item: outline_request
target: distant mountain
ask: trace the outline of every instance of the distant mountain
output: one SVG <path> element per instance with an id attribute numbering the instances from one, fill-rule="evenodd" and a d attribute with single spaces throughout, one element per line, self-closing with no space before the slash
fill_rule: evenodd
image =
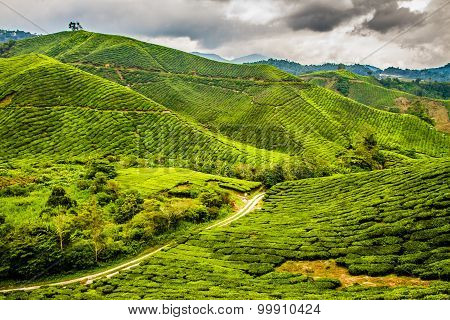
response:
<path id="1" fill-rule="evenodd" d="M 6 42 L 10 40 L 18 40 L 27 38 L 31 37 L 36 36 L 35 34 L 31 34 L 31 33 L 19 30 L 14 30 L 16 31 L 10 30 L 6 30 L 0 29 L 0 43 L 2 42 Z"/>
<path id="2" fill-rule="evenodd" d="M 446 65 L 441 67 L 417 70 L 406 69 L 402 69 L 390 67 L 382 71 L 380 75 L 382 77 L 398 77 L 412 79 L 430 80 L 446 82 L 450 82 L 450 62 Z"/>
<path id="3" fill-rule="evenodd" d="M 267 60 L 271 59 L 269 57 L 259 54 L 253 54 L 249 55 L 233 59 L 231 62 L 236 64 L 253 63 Z"/>
<path id="4" fill-rule="evenodd" d="M 231 60 L 226 59 L 216 54 L 203 53 L 199 52 L 191 52 L 191 55 L 192 54 L 209 59 L 214 61 L 232 63 L 237 64 L 254 63 L 262 61 L 269 60 L 270 58 L 266 56 L 259 54 L 253 54 L 241 57 L 236 58 Z"/>
<path id="5" fill-rule="evenodd" d="M 324 71 L 333 71 L 338 70 L 340 64 L 332 63 L 327 63 L 319 65 L 304 65 L 293 61 L 273 59 L 269 59 L 263 63 L 268 64 L 295 75 L 299 75 L 313 72 Z M 375 67 L 370 65 L 365 65 L 356 64 L 352 65 L 345 65 L 346 69 L 354 73 L 361 75 L 365 75 L 376 74 L 382 71 L 381 69 Z"/>
<path id="6" fill-rule="evenodd" d="M 191 52 L 192 54 L 209 59 L 214 61 L 223 62 L 230 62 L 230 61 L 216 54 L 212 54 L 197 52 Z"/>
<path id="7" fill-rule="evenodd" d="M 399 78 L 428 80 L 433 81 L 450 82 L 450 63 L 442 67 L 418 70 L 402 69 L 390 67 L 384 70 L 370 65 L 351 64 L 353 65 L 344 65 L 345 69 L 357 74 L 365 76 L 372 75 L 378 78 L 392 77 Z M 285 60 L 269 59 L 262 63 L 274 66 L 284 71 L 297 75 L 321 71 L 334 71 L 338 69 L 339 64 L 333 63 L 327 63 L 319 65 L 304 65 L 296 62 Z"/>

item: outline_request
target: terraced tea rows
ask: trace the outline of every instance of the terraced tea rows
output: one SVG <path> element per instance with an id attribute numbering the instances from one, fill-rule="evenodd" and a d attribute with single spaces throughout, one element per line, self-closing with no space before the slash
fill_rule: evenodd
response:
<path id="1" fill-rule="evenodd" d="M 99 34 L 83 31 L 77 32 L 62 32 L 42 37 L 36 37 L 32 42 L 19 41 L 7 55 L 14 55 L 32 53 L 41 53 L 55 58 L 64 62 L 79 62 L 97 65 L 105 65 L 127 67 L 149 70 L 167 71 L 172 73 L 195 74 L 212 77 L 247 78 L 269 80 L 282 80 L 295 79 L 295 77 L 276 68 L 269 66 L 263 66 L 237 65 L 217 62 L 180 51 L 119 36 Z"/>
<path id="2" fill-rule="evenodd" d="M 228 226 L 209 230 L 185 239 L 184 243 L 162 251 L 135 268 L 109 279 L 101 280 L 87 287 L 45 288 L 29 293 L 11 293 L 5 298 L 53 298 L 58 299 L 79 298 L 136 299 L 295 299 L 357 298 L 374 299 L 448 298 L 449 289 L 448 280 L 449 191 L 450 160 L 421 162 L 411 167 L 288 182 L 279 184 L 270 190 L 263 209 L 250 214 Z M 331 278 L 313 278 L 304 275 L 274 269 L 289 260 L 325 260 L 334 259 L 355 275 L 366 274 L 373 276 L 396 274 L 435 280 L 426 284 L 416 280 L 414 285 L 367 287 L 359 283 L 337 290 L 341 284 L 339 280 Z"/>
<path id="3" fill-rule="evenodd" d="M 170 160 L 179 165 L 221 161 L 229 165 L 241 163 L 268 165 L 273 161 L 290 160 L 287 155 L 261 150 L 235 142 L 206 130 L 177 116 L 153 101 L 140 95 L 129 89 L 63 64 L 53 59 L 35 55 L 0 60 L 1 80 L 0 97 L 13 95 L 8 104 L 0 108 L 0 133 L 1 139 L 0 158 L 6 159 L 36 157 L 64 157 L 112 154 L 127 154 L 159 161 Z"/>
<path id="4" fill-rule="evenodd" d="M 347 86 L 347 91 L 346 96 L 363 104 L 384 110 L 396 113 L 410 113 L 418 103 L 422 105 L 425 113 L 428 113 L 429 118 L 434 120 L 437 129 L 448 133 L 449 122 L 448 111 L 450 107 L 450 100 L 443 100 L 419 97 L 412 94 L 394 89 L 389 89 L 384 87 L 374 79 L 369 77 L 356 75 L 344 70 L 328 72 L 317 72 L 301 76 L 301 78 L 317 85 L 335 90 L 339 92 L 339 82 L 344 81 Z"/>
<path id="5" fill-rule="evenodd" d="M 352 100 L 343 98 L 330 90 L 324 89 L 319 87 L 315 87 L 301 92 L 307 101 L 314 101 L 314 103 L 337 121 L 340 119 L 352 119 L 342 124 L 343 130 L 350 133 L 357 132 L 366 126 L 376 128 L 377 136 L 384 148 L 394 150 L 414 150 L 418 152 L 437 157 L 445 156 L 449 154 L 449 145 L 450 139 L 449 135 L 437 131 L 415 116 L 405 114 L 401 115 L 374 109 L 358 103 Z"/>
<path id="6" fill-rule="evenodd" d="M 229 85 L 211 87 L 194 77 L 181 79 L 176 76 L 155 76 L 150 83 L 133 84 L 134 79 L 131 72 L 125 72 L 123 78 L 132 84 L 132 88 L 170 108 L 194 119 L 232 138 L 258 147 L 300 154 L 304 152 L 315 154 L 319 157 L 331 160 L 350 143 L 351 137 L 369 126 L 375 130 L 382 148 L 386 149 L 415 150 L 420 153 L 435 156 L 442 156 L 449 153 L 450 140 L 448 136 L 438 132 L 414 116 L 394 114 L 377 110 L 357 103 L 332 92 L 318 87 L 305 85 L 300 83 L 271 83 L 246 85 L 242 90 L 228 89 Z"/>
<path id="7" fill-rule="evenodd" d="M 201 124 L 211 130 L 227 136 L 232 139 L 259 148 L 299 155 L 311 162 L 321 159 L 330 166 L 343 161 L 338 158 L 344 157 L 355 136 L 369 128 L 375 132 L 381 149 L 407 154 L 418 153 L 435 157 L 447 156 L 450 151 L 450 137 L 438 132 L 416 117 L 381 112 L 302 81 L 277 69 L 261 65 L 245 66 L 219 63 L 171 49 L 144 43 L 127 38 L 82 32 L 62 33 L 30 39 L 17 43 L 7 54 L 12 55 L 30 52 L 42 52 L 95 74 L 128 86 L 149 98 Z M 339 71 L 342 76 L 355 83 L 368 80 L 344 71 Z"/>

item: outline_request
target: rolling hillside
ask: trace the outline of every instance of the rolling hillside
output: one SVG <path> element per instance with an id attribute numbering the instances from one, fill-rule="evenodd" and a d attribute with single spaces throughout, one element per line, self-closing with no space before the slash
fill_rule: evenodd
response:
<path id="1" fill-rule="evenodd" d="M 270 66 L 252 66 L 246 65 L 238 68 L 226 63 L 220 63 L 180 51 L 157 45 L 151 44 L 120 36 L 99 34 L 83 31 L 63 32 L 34 38 L 29 41 L 18 42 L 7 52 L 6 56 L 31 53 L 41 53 L 55 58 L 63 62 L 80 63 L 115 67 L 136 68 L 145 70 L 198 75 L 212 77 L 251 78 L 269 80 L 287 80 L 295 77 Z"/>
<path id="2" fill-rule="evenodd" d="M 433 99 L 424 97 L 419 97 L 403 91 L 385 88 L 373 78 L 357 75 L 346 70 L 340 70 L 336 71 L 318 72 L 302 75 L 301 78 L 311 83 L 331 89 L 361 103 L 380 109 L 396 113 L 409 113 L 421 117 L 427 121 L 433 120 L 437 129 L 444 132 L 450 133 L 450 122 L 448 114 L 450 110 L 450 100 Z"/>
<path id="3" fill-rule="evenodd" d="M 144 43 L 128 38 L 83 32 L 65 32 L 21 41 L 5 54 L 9 56 L 30 52 L 43 53 L 87 71 L 129 87 L 164 106 L 206 127 L 212 131 L 252 146 L 301 156 L 316 162 L 320 159 L 329 165 L 335 163 L 346 151 L 354 138 L 368 129 L 375 131 L 381 149 L 406 154 L 413 152 L 434 157 L 449 155 L 450 137 L 438 132 L 415 116 L 395 114 L 378 110 L 345 98 L 328 90 L 317 87 L 270 66 L 256 65 L 234 65 L 220 63 L 171 49 Z"/>
<path id="4" fill-rule="evenodd" d="M 183 52 L 123 37 L 78 31 L 35 37 L 15 42 L 6 48 L 0 60 L 0 275 L 2 286 L 47 276 L 64 277 L 64 272 L 96 269 L 148 250 L 156 250 L 138 265 L 94 282 L 4 294 L 0 298 L 49 299 L 325 299 L 430 298 L 449 299 L 448 264 L 450 141 L 444 122 L 430 123 L 428 116 L 441 119 L 449 101 L 425 100 L 397 91 L 380 87 L 376 80 L 343 71 L 316 73 L 299 78 L 268 65 L 239 65 L 217 62 Z M 238 212 L 231 225 L 217 225 L 211 220 L 229 217 L 232 211 L 256 203 L 247 200 L 256 189 L 268 187 L 262 210 Z"/>
<path id="5" fill-rule="evenodd" d="M 134 299 L 378 299 L 448 299 L 448 270 L 449 183 L 449 160 L 416 163 L 411 167 L 281 183 L 270 190 L 262 209 L 246 216 L 228 226 L 215 228 L 186 237 L 181 243 L 165 249 L 134 268 L 107 279 L 102 279 L 87 287 L 76 285 L 63 288 L 45 288 L 30 292 L 9 293 L 6 298 L 60 299 L 79 298 Z M 309 269 L 315 265 L 314 274 Z"/>
<path id="6" fill-rule="evenodd" d="M 2 100 L 0 110 L 0 158 L 4 160 L 18 158 L 65 158 L 112 154 L 133 155 L 155 161 L 171 160 L 180 165 L 187 162 L 191 164 L 220 161 L 229 165 L 237 163 L 265 164 L 282 159 L 289 159 L 285 155 L 268 152 L 234 142 L 204 129 L 179 117 L 157 103 L 127 88 L 41 55 L 31 54 L 7 59 L 0 59 L 0 96 Z"/>

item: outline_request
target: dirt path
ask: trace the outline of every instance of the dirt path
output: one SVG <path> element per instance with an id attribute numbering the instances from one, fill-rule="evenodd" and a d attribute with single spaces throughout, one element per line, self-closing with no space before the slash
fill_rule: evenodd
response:
<path id="1" fill-rule="evenodd" d="M 29 286 L 14 288 L 0 290 L 0 293 L 15 291 L 23 291 L 39 289 L 44 286 L 62 286 L 77 283 L 81 283 L 88 284 L 99 278 L 104 277 L 109 278 L 119 273 L 120 271 L 130 269 L 139 265 L 139 263 L 164 249 L 177 244 L 173 243 L 169 243 L 154 250 L 144 255 L 124 263 L 101 272 L 69 280 L 49 283 L 47 283 L 40 285 Z M 217 227 L 225 226 L 234 221 L 244 216 L 253 210 L 263 198 L 265 194 L 260 192 L 247 202 L 244 207 L 232 215 L 203 229 L 204 230 L 208 230 Z"/>

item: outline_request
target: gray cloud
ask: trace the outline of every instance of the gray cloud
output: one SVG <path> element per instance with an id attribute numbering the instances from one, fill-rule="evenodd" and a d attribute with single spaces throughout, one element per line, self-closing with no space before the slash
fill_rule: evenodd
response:
<path id="1" fill-rule="evenodd" d="M 385 3 L 380 5 L 375 8 L 375 12 L 372 18 L 366 21 L 363 25 L 365 28 L 383 33 L 385 33 L 392 29 L 397 28 L 403 28 L 411 25 L 415 23 L 422 18 L 425 14 L 413 12 L 406 8 L 402 8 L 398 6 L 397 2 L 393 1 L 389 1 Z"/>
<path id="2" fill-rule="evenodd" d="M 334 8 L 329 5 L 318 3 L 312 3 L 302 8 L 293 14 L 287 17 L 286 19 L 288 26 L 294 30 L 308 29 L 313 31 L 324 32 L 330 31 L 347 19 L 352 18 L 353 14 L 351 10 L 345 10 Z"/>
<path id="3" fill-rule="evenodd" d="M 308 29 L 313 31 L 324 32 L 332 30 L 336 27 L 356 17 L 362 16 L 373 13 L 373 16 L 365 21 L 361 27 L 383 33 L 396 28 L 401 28 L 412 24 L 422 18 L 423 14 L 410 11 L 410 9 L 399 7 L 397 0 L 352 0 L 350 7 L 343 8 L 343 2 L 337 1 L 331 5 L 324 2 L 313 2 L 299 5 L 295 12 L 286 18 L 287 25 L 294 30 Z M 333 4 L 340 5 L 335 7 Z"/>
<path id="4" fill-rule="evenodd" d="M 422 13 L 399 7 L 395 0 L 189 0 L 48 0 L 3 0 L 46 30 L 56 32 L 66 29 L 70 20 L 80 21 L 85 28 L 91 31 L 126 35 L 175 47 L 182 50 L 215 52 L 229 57 L 258 52 L 270 56 L 284 57 L 304 63 L 319 63 L 331 60 L 350 62 L 366 55 L 384 42 L 390 40 L 399 30 L 403 30 L 448 0 L 432 0 Z M 443 11 L 414 28 L 368 61 L 379 66 L 389 65 L 415 67 L 448 63 L 449 34 L 441 31 L 449 27 L 448 15 Z M 39 32 L 36 28 L 18 15 L 2 7 L 0 2 L 0 28 L 17 29 Z M 360 32 L 350 32 L 354 29 Z"/>

